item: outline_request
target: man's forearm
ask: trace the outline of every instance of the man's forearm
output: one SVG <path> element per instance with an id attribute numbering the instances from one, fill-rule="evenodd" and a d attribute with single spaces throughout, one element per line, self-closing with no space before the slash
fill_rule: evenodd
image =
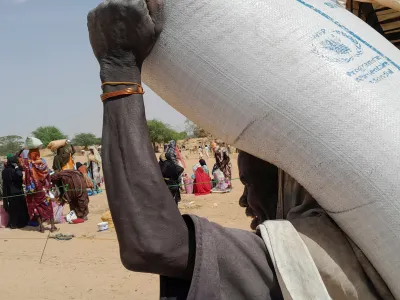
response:
<path id="1" fill-rule="evenodd" d="M 152 148 L 149 138 L 143 98 L 141 94 L 135 94 L 107 100 L 104 105 L 102 153 L 103 157 L 104 172 L 108 199 L 119 241 L 122 261 L 127 268 L 132 270 L 160 274 L 173 277 L 188 278 L 187 273 L 189 245 L 188 230 L 163 179 Z M 136 68 L 126 68 L 120 73 L 121 68 L 112 68 L 108 67 L 101 72 L 102 81 L 134 82 L 141 83 L 140 71 Z M 108 92 L 126 88 L 126 86 L 105 86 L 104 92 Z"/>

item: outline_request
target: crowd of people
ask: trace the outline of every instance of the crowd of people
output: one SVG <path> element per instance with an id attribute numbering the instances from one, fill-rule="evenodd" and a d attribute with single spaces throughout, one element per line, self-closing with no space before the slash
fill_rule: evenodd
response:
<path id="1" fill-rule="evenodd" d="M 45 159 L 41 157 L 40 149 L 22 149 L 18 153 L 7 155 L 7 161 L 0 162 L 0 193 L 3 197 L 3 207 L 8 216 L 7 227 L 13 229 L 28 226 L 37 226 L 42 233 L 45 229 L 44 222 L 51 223 L 50 231 L 57 230 L 56 223 L 61 223 L 60 216 L 65 204 L 68 203 L 70 210 L 75 214 L 74 223 L 83 222 L 88 219 L 89 209 L 89 196 L 102 192 L 100 188 L 103 181 L 101 173 L 101 156 L 97 148 L 93 146 L 89 148 L 86 163 L 74 162 L 76 151 L 72 144 L 67 143 L 56 149 L 52 167 L 50 168 Z M 176 142 L 172 140 L 164 146 L 164 150 L 159 159 L 159 165 L 165 181 L 176 204 L 181 200 L 181 191 L 187 194 L 204 195 L 212 193 L 225 193 L 231 191 L 231 172 L 230 147 L 222 143 L 213 142 L 209 145 L 199 146 L 199 162 L 192 167 L 193 174 L 185 173 L 186 164 L 182 154 Z M 210 155 L 214 155 L 215 163 L 211 170 L 207 164 L 206 159 L 210 160 Z"/>
<path id="2" fill-rule="evenodd" d="M 61 223 L 65 221 L 62 213 L 65 203 L 69 204 L 71 218 L 70 223 L 80 223 L 88 220 L 89 208 L 89 195 L 100 193 L 100 186 L 102 182 L 101 169 L 101 155 L 95 147 L 90 147 L 86 163 L 74 163 L 75 148 L 67 141 L 64 146 L 58 147 L 51 170 L 45 159 L 41 157 L 40 147 L 20 150 L 17 154 L 7 154 L 7 161 L 0 163 L 1 181 L 3 208 L 8 216 L 7 227 L 11 229 L 22 228 L 29 225 L 39 227 L 40 233 L 45 231 L 44 221 L 50 223 L 50 232 L 57 230 L 56 223 Z"/>
<path id="3" fill-rule="evenodd" d="M 185 162 L 180 150 L 175 141 L 171 141 L 164 146 L 164 151 L 160 156 L 159 163 L 162 174 L 167 185 L 176 203 L 181 200 L 181 191 L 185 191 L 186 194 L 205 195 L 212 193 L 223 193 L 230 192 L 232 188 L 231 180 L 232 178 L 232 167 L 230 159 L 230 147 L 222 143 L 218 144 L 214 141 L 209 145 L 199 146 L 199 162 L 192 167 L 193 174 L 191 175 L 184 173 L 185 167 Z M 206 161 L 203 157 L 210 158 L 210 152 L 214 155 L 215 163 L 212 169 L 211 173 Z"/>

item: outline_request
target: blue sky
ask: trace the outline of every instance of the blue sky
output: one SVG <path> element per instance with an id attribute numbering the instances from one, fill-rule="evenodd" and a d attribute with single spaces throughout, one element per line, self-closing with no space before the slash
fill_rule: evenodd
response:
<path id="1" fill-rule="evenodd" d="M 102 106 L 99 96 L 101 92 L 98 65 L 89 43 L 86 21 L 87 12 L 98 4 L 101 0 L 0 0 L 0 86 L 1 92 L 0 136 L 15 134 L 26 136 L 39 126 L 54 125 L 70 136 L 83 132 L 90 132 L 100 135 L 102 124 Z M 184 129 L 184 117 L 172 108 L 148 88 L 146 88 L 145 100 L 148 119 L 156 118 L 165 121 L 177 129 Z"/>

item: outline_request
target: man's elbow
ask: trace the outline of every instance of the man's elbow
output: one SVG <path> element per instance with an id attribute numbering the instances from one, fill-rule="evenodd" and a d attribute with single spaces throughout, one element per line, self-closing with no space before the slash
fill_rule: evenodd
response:
<path id="1" fill-rule="evenodd" d="M 160 262 L 159 256 L 148 252 L 146 253 L 143 252 L 141 253 L 129 251 L 121 251 L 120 254 L 121 261 L 124 267 L 128 270 L 136 272 L 151 273 L 158 274 L 159 270 L 158 265 Z"/>
<path id="2" fill-rule="evenodd" d="M 146 255 L 142 253 L 138 253 L 136 250 L 135 252 L 129 251 L 125 251 L 121 249 L 120 252 L 120 258 L 123 265 L 127 270 L 138 272 L 143 272 L 140 270 L 142 270 L 146 263 Z"/>

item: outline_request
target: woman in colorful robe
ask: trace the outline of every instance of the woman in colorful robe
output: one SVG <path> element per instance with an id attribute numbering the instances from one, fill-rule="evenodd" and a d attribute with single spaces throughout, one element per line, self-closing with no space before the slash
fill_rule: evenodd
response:
<path id="1" fill-rule="evenodd" d="M 27 193 L 26 197 L 29 215 L 31 220 L 36 218 L 40 224 L 39 230 L 43 233 L 45 229 L 42 222 L 50 221 L 51 227 L 50 232 L 57 230 L 54 222 L 53 207 L 49 195 L 49 191 L 51 184 L 49 169 L 45 160 L 41 158 L 39 149 L 33 149 L 29 151 L 28 158 L 25 162 L 24 168 L 25 174 L 25 188 Z"/>

